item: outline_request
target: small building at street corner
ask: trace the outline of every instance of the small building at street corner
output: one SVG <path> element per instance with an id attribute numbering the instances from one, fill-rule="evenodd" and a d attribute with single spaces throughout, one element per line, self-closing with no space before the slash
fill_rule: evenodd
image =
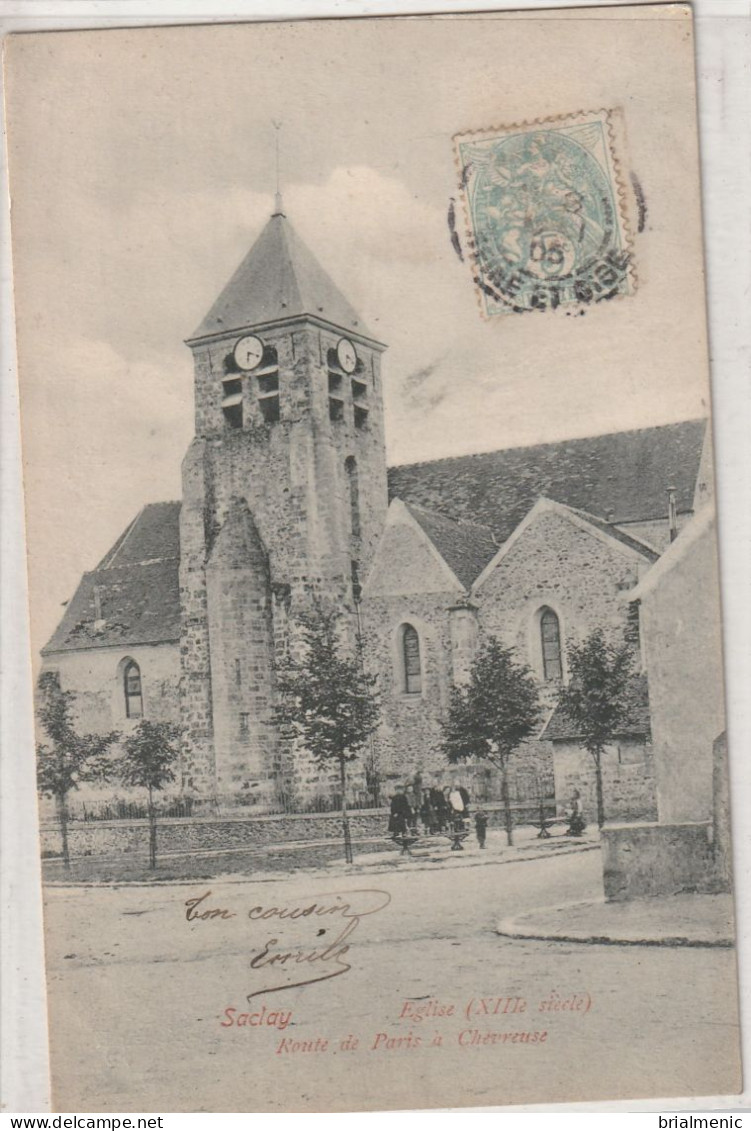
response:
<path id="1" fill-rule="evenodd" d="M 61 686 L 74 692 L 79 725 L 86 730 L 131 730 L 142 717 L 180 721 L 186 729 L 178 789 L 209 809 L 309 807 L 336 787 L 275 724 L 276 671 L 294 648 L 300 617 L 318 600 L 337 610 L 366 643 L 367 662 L 378 675 L 383 702 L 382 724 L 367 755 L 353 764 L 351 803 L 365 802 L 400 777 L 461 776 L 477 798 L 493 797 L 497 785 L 481 767 L 454 774 L 441 755 L 440 734 L 452 686 L 466 678 L 482 637 L 496 635 L 534 672 L 546 707 L 546 723 L 516 758 L 516 793 L 520 801 L 554 791 L 562 804 L 575 786 L 588 798 L 590 759 L 554 714 L 558 689 L 567 678 L 566 648 L 599 627 L 619 639 L 633 620 L 632 596 L 640 594 L 650 661 L 634 690 L 634 723 L 608 752 L 606 798 L 612 818 L 661 818 L 661 784 L 671 773 L 666 755 L 680 728 L 671 691 L 651 683 L 667 644 L 664 615 L 649 578 L 682 575 L 670 563 L 691 538 L 690 527 L 671 544 L 712 493 L 708 422 L 696 421 L 387 468 L 382 383 L 383 342 L 371 331 L 295 232 L 278 200 L 276 211 L 188 343 L 194 359 L 195 435 L 182 464 L 182 500 L 146 505 L 96 567 L 84 575 L 43 655 L 44 667 L 58 672 Z M 693 622 L 704 614 L 705 589 L 685 597 Z M 696 810 L 706 774 L 704 751 L 696 765 Z M 685 561 L 702 547 L 689 541 Z"/>
<path id="2" fill-rule="evenodd" d="M 730 891 L 731 877 L 729 784 L 725 724 L 721 626 L 715 509 L 711 504 L 703 507 L 631 593 L 631 601 L 639 616 L 644 670 L 648 682 L 657 819 L 645 823 L 610 826 L 603 831 L 603 865 L 606 896 L 614 900 L 697 891 Z"/>

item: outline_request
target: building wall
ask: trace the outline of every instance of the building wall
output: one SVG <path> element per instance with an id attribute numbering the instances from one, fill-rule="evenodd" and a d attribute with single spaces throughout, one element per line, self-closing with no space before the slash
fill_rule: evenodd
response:
<path id="1" fill-rule="evenodd" d="M 109 647 L 68 652 L 45 656 L 42 670 L 58 672 L 61 690 L 74 692 L 73 717 L 81 732 L 101 734 L 116 730 L 125 738 L 135 729 L 140 719 L 126 716 L 124 688 L 124 668 L 129 660 L 135 661 L 140 667 L 143 704 L 143 716 L 155 721 L 180 722 L 180 700 L 179 696 L 180 658 L 177 643 L 155 645 L 135 645 L 118 648 Z M 85 783 L 75 794 L 76 801 L 111 796 L 117 787 L 110 785 L 97 785 Z M 54 808 L 53 803 L 42 801 L 42 813 Z M 175 787 L 180 789 L 182 770 L 180 766 Z M 128 794 L 127 790 L 119 788 L 119 793 Z M 45 741 L 44 735 L 40 734 L 39 741 Z"/>
<path id="2" fill-rule="evenodd" d="M 454 602 L 452 594 L 416 594 L 374 597 L 363 603 L 363 619 L 368 664 L 379 676 L 379 685 L 382 695 L 382 723 L 376 736 L 378 765 L 382 780 L 418 773 L 427 776 L 446 769 L 447 763 L 441 752 L 441 721 L 447 710 L 452 680 L 450 610 Z M 418 632 L 422 674 L 422 690 L 418 693 L 407 693 L 405 689 L 401 631 L 404 624 L 411 624 Z"/>
<path id="3" fill-rule="evenodd" d="M 607 827 L 602 831 L 603 879 L 605 895 L 609 901 L 621 901 L 694 892 L 715 892 L 723 889 L 716 877 L 710 825 L 703 823 L 637 824 Z"/>
<path id="4" fill-rule="evenodd" d="M 595 627 L 617 636 L 622 636 L 628 612 L 626 592 L 622 586 L 635 583 L 639 573 L 649 564 L 615 541 L 608 543 L 555 511 L 542 511 L 518 538 L 492 572 L 472 593 L 479 608 L 481 630 L 501 639 L 507 647 L 513 647 L 520 662 L 526 663 L 542 682 L 544 674 L 539 619 L 540 609 L 551 607 L 559 619 L 564 674 L 566 669 L 566 649 L 571 642 L 581 642 Z M 543 700 L 551 707 L 555 704 L 558 685 L 543 686 Z"/>
<path id="5" fill-rule="evenodd" d="M 644 542 L 661 554 L 667 549 L 671 542 L 669 523 L 667 513 L 665 517 L 629 522 L 619 523 L 618 528 L 635 538 Z M 677 531 L 679 532 L 691 521 L 692 513 L 679 513 L 677 517 Z"/>
<path id="6" fill-rule="evenodd" d="M 600 626 L 621 637 L 629 609 L 624 583 L 633 584 L 647 563 L 616 543 L 608 544 L 553 510 L 537 516 L 468 601 L 440 566 L 410 522 L 390 519 L 362 604 L 371 662 L 382 678 L 384 721 L 377 738 L 379 764 L 383 778 L 414 772 L 451 774 L 440 749 L 441 724 L 447 710 L 452 684 L 465 680 L 482 635 L 497 635 L 538 678 L 544 719 L 557 701 L 559 683 L 544 680 L 539 618 L 541 608 L 552 607 L 559 617 L 564 671 L 566 646 Z M 552 776 L 555 768 L 556 798 L 564 804 L 575 788 L 594 799 L 594 778 L 590 773 L 590 755 L 575 747 L 561 749 L 554 762 L 551 742 L 531 740 L 521 745 L 514 758 L 513 771 L 530 780 Z M 651 758 L 636 744 L 625 743 L 619 763 L 617 752 L 605 771 L 613 817 L 644 818 L 656 815 Z M 418 630 L 423 661 L 423 689 L 419 695 L 404 693 L 399 627 L 408 622 Z"/>
<path id="7" fill-rule="evenodd" d="M 704 521 L 702 532 L 651 588 L 646 588 L 640 602 L 641 637 L 649 688 L 659 819 L 662 823 L 711 821 L 713 808 L 712 763 L 713 743 L 725 728 L 723 668 L 715 520 Z"/>
<path id="8" fill-rule="evenodd" d="M 269 553 L 272 578 L 298 584 L 341 575 L 350 580 L 350 558 L 358 559 L 365 574 L 383 529 L 387 503 L 385 453 L 379 349 L 356 342 L 368 413 L 366 428 L 355 428 L 350 386 L 342 379 L 343 418 L 334 422 L 329 418 L 328 356 L 341 335 L 302 321 L 289 326 L 257 330 L 265 343 L 276 350 L 278 360 L 280 420 L 272 424 L 263 423 L 255 374 L 237 375 L 243 386 L 243 428 L 229 428 L 222 413 L 223 380 L 236 335 L 195 347 L 196 435 L 209 441 L 204 450 L 207 470 L 206 504 L 210 511 L 208 537 L 221 523 L 233 497 L 245 498 Z M 352 532 L 349 477 L 344 464 L 349 457 L 357 461 L 360 504 L 360 534 Z"/>
<path id="9" fill-rule="evenodd" d="M 227 786 L 240 787 L 245 774 L 237 741 L 228 743 L 224 713 L 232 677 L 228 669 L 238 657 L 264 684 L 250 710 L 254 728 L 267 736 L 248 755 L 247 773 L 254 777 L 276 778 L 284 790 L 310 790 L 320 776 L 302 751 L 270 737 L 274 702 L 260 670 L 284 662 L 296 649 L 295 624 L 318 597 L 353 613 L 353 562 L 360 578 L 367 572 L 385 521 L 387 498 L 379 349 L 357 340 L 359 401 L 368 408 L 366 427 L 357 428 L 352 378 L 341 375 L 342 419 L 329 418 L 329 358 L 341 334 L 302 319 L 290 325 L 257 330 L 266 345 L 275 348 L 278 366 L 279 421 L 265 423 L 259 397 L 261 377 L 231 372 L 232 349 L 239 333 L 195 346 L 196 437 L 183 464 L 183 515 L 181 523 L 181 594 L 184 621 L 182 646 L 184 711 L 188 728 L 186 758 L 192 763 L 195 788 L 204 795 L 222 795 Z M 207 589 L 206 561 L 237 500 L 246 503 L 268 554 L 268 592 L 254 595 L 272 619 L 267 630 L 273 651 L 229 657 L 242 643 L 223 610 L 233 599 L 218 582 Z M 222 410 L 226 376 L 242 384 L 242 428 L 230 427 Z M 263 748 L 270 752 L 264 769 L 255 755 Z M 218 745 L 222 770 L 218 781 L 216 760 Z"/>
<path id="10" fill-rule="evenodd" d="M 381 779 L 387 783 L 401 776 L 421 775 L 426 780 L 437 773 L 446 774 L 449 768 L 441 751 L 441 723 L 447 710 L 452 684 L 465 678 L 476 644 L 476 610 L 466 603 L 461 585 L 437 556 L 422 530 L 399 501 L 395 501 L 363 596 L 361 615 L 368 666 L 378 675 L 382 701 L 382 722 L 375 740 L 377 762 Z M 418 632 L 422 690 L 407 693 L 404 666 L 403 629 L 408 623 Z"/>
<path id="11" fill-rule="evenodd" d="M 139 720 L 127 718 L 124 693 L 123 670 L 128 660 L 134 660 L 140 667 L 144 717 L 157 721 L 179 722 L 179 705 L 178 686 L 180 673 L 179 650 L 176 642 L 156 645 L 132 645 L 72 651 L 45 656 L 43 670 L 58 672 L 61 689 L 75 692 L 74 717 L 81 728 L 87 732 L 100 733 L 117 730 L 125 734 L 134 729 Z"/>
<path id="12" fill-rule="evenodd" d="M 277 733 L 272 721 L 275 688 L 271 598 L 267 556 L 247 507 L 239 501 L 230 513 L 216 541 L 206 572 L 209 633 L 212 668 L 212 709 L 213 713 L 217 795 L 220 799 L 250 789 L 255 796 L 273 794 L 276 763 Z"/>
<path id="13" fill-rule="evenodd" d="M 626 739 L 606 748 L 602 760 L 603 793 L 606 820 L 646 821 L 656 819 L 657 814 L 653 756 L 650 744 L 640 740 Z M 564 812 L 575 790 L 579 790 L 585 820 L 590 826 L 597 821 L 596 781 L 594 761 L 589 752 L 572 742 L 556 741 L 553 745 L 556 802 L 560 812 Z"/>

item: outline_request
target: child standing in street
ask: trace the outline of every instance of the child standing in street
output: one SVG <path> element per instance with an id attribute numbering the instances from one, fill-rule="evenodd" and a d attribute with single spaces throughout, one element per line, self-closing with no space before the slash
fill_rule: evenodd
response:
<path id="1" fill-rule="evenodd" d="M 485 848 L 486 835 L 488 822 L 488 815 L 480 806 L 475 812 L 475 827 L 478 843 L 481 849 Z"/>

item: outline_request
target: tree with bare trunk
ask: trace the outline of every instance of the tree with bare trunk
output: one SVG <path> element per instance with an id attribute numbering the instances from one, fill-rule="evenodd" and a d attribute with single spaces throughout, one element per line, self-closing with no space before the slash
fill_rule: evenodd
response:
<path id="1" fill-rule="evenodd" d="M 346 765 L 354 760 L 378 726 L 380 715 L 380 698 L 376 687 L 377 679 L 365 670 L 359 636 L 351 649 L 345 647 L 339 631 L 341 618 L 316 608 L 312 614 L 299 620 L 302 644 L 302 657 L 289 663 L 278 672 L 280 703 L 277 715 L 278 723 L 289 728 L 309 752 L 319 767 L 324 768 L 333 762 L 339 770 L 345 857 L 347 864 L 353 861 L 351 837 L 346 798 Z"/>
<path id="2" fill-rule="evenodd" d="M 456 686 L 452 691 L 447 718 L 443 726 L 443 748 L 449 762 L 455 763 L 478 759 L 486 760 L 500 770 L 505 826 L 508 844 L 513 844 L 513 825 L 509 787 L 509 764 L 514 753 L 522 742 L 534 733 L 540 721 L 540 710 L 537 687 L 529 669 L 514 660 L 511 650 L 503 647 L 499 640 L 489 637 L 474 659 L 466 685 Z"/>
<path id="3" fill-rule="evenodd" d="M 61 833 L 63 865 L 67 871 L 70 867 L 70 858 L 68 838 L 68 799 L 70 792 L 85 782 L 106 781 L 112 776 L 113 764 L 109 756 L 110 748 L 121 738 L 116 730 L 105 734 L 78 734 L 73 719 L 75 696 L 71 691 L 62 691 L 57 673 L 44 672 L 39 676 L 37 716 L 41 726 L 48 736 L 49 743 L 37 743 L 37 784 L 40 794 L 55 799 Z"/>
<path id="4" fill-rule="evenodd" d="M 594 762 L 598 827 L 602 828 L 606 819 L 603 787 L 602 758 L 606 744 L 612 741 L 629 718 L 631 698 L 630 694 L 634 671 L 634 651 L 628 640 L 620 645 L 610 642 L 601 629 L 596 629 L 579 645 L 573 644 L 568 651 L 569 683 L 561 688 L 559 695 L 559 707 L 572 723 Z"/>
<path id="5" fill-rule="evenodd" d="M 155 870 L 157 861 L 157 816 L 154 795 L 175 779 L 174 767 L 179 758 L 182 727 L 165 721 L 152 721 L 143 718 L 123 744 L 123 755 L 117 765 L 118 776 L 124 785 L 146 788 L 148 795 L 149 843 L 149 866 Z"/>

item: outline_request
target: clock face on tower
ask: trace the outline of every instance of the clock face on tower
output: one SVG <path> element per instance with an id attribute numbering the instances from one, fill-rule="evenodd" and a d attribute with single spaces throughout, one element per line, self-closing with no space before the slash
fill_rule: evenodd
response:
<path id="1" fill-rule="evenodd" d="M 261 361 L 264 350 L 263 342 L 256 335 L 247 335 L 240 339 L 236 344 L 233 352 L 235 361 L 239 369 L 246 371 L 254 370 Z"/>
<path id="2" fill-rule="evenodd" d="M 339 365 L 345 373 L 350 374 L 354 372 L 357 364 L 357 355 L 354 346 L 351 341 L 345 338 L 341 338 L 338 343 L 336 352 Z"/>

